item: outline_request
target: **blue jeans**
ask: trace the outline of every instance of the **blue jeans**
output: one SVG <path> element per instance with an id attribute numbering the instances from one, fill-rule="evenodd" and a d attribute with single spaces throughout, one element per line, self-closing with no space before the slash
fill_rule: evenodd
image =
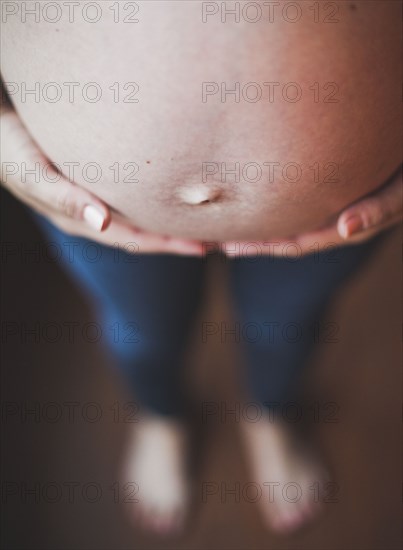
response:
<path id="1" fill-rule="evenodd" d="M 92 298 L 100 322 L 107 328 L 108 344 L 117 365 L 123 372 L 136 398 L 144 407 L 160 414 L 171 415 L 182 414 L 186 405 L 186 390 L 182 385 L 183 354 L 193 318 L 201 301 L 206 263 L 205 259 L 167 255 L 130 255 L 123 251 L 100 245 L 79 237 L 66 235 L 40 216 L 34 215 L 48 239 L 70 253 L 62 253 L 62 263 Z M 377 239 L 364 244 L 335 248 L 330 252 L 314 253 L 295 259 L 284 257 L 262 256 L 228 260 L 230 283 L 237 318 L 232 323 L 203 323 L 200 334 L 204 341 L 217 336 L 223 341 L 232 339 L 239 342 L 244 350 L 246 359 L 245 382 L 253 400 L 267 407 L 274 403 L 280 404 L 292 396 L 303 368 L 315 343 L 327 338 L 337 342 L 337 326 L 330 323 L 325 332 L 319 321 L 331 294 L 361 263 L 375 246 Z"/>

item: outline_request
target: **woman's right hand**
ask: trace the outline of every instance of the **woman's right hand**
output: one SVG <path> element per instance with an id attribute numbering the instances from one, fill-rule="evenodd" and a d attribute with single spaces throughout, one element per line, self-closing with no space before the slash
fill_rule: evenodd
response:
<path id="1" fill-rule="evenodd" d="M 31 137 L 16 112 L 11 106 L 3 104 L 0 111 L 1 139 L 1 182 L 12 194 L 34 210 L 43 215 L 64 232 L 93 240 L 105 245 L 114 246 L 137 253 L 158 253 L 188 255 L 202 255 L 202 243 L 141 231 L 122 217 L 112 212 L 108 206 L 93 194 L 68 180 L 53 167 L 51 161 L 45 156 Z M 30 170 L 37 165 L 36 174 L 28 173 L 22 177 L 21 167 L 25 164 Z M 45 172 L 46 178 L 42 177 Z"/>

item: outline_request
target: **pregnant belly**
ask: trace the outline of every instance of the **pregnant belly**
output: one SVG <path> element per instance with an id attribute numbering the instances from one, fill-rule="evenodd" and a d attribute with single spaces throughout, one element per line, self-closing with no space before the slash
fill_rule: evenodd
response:
<path id="1" fill-rule="evenodd" d="M 146 230 L 206 240 L 261 239 L 288 237 L 302 231 L 313 230 L 329 223 L 343 207 L 381 185 L 400 164 L 399 118 L 400 102 L 399 23 L 398 8 L 394 2 L 357 3 L 351 10 L 348 3 L 338 3 L 338 24 L 317 23 L 304 4 L 301 19 L 293 25 L 282 18 L 251 24 L 241 16 L 240 23 L 210 19 L 203 23 L 198 2 L 175 3 L 139 2 L 138 24 L 115 23 L 104 2 L 102 19 L 90 26 L 79 11 L 73 24 L 62 18 L 56 25 L 39 14 L 39 23 L 13 15 L 3 26 L 3 79 L 27 128 L 50 160 L 70 179 L 94 192 L 122 215 Z"/>

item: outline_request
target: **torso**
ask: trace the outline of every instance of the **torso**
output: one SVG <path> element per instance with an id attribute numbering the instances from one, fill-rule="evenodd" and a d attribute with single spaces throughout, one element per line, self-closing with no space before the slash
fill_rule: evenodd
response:
<path id="1" fill-rule="evenodd" d="M 69 23 L 67 9 L 58 23 L 30 20 L 23 24 L 20 15 L 11 16 L 3 26 L 3 81 L 25 83 L 30 90 L 39 82 L 41 99 L 37 104 L 30 94 L 23 103 L 21 91 L 13 96 L 13 101 L 28 129 L 49 158 L 68 174 L 67 163 L 76 162 L 73 180 L 97 194 L 116 210 L 144 229 L 178 236 L 212 240 L 261 239 L 289 236 L 325 225 L 345 206 L 381 185 L 400 164 L 400 8 L 398 2 L 338 2 L 337 23 L 323 23 L 324 16 L 332 17 L 320 1 L 319 22 L 315 22 L 314 2 L 299 2 L 303 17 L 292 24 L 281 17 L 281 5 L 271 24 L 266 17 L 255 23 L 234 21 L 229 15 L 223 24 L 219 13 L 202 22 L 202 2 L 179 2 L 139 2 L 138 23 L 113 23 L 112 2 L 102 2 L 102 20 L 92 24 L 85 21 L 78 9 L 75 23 Z M 202 100 L 202 82 L 226 83 L 228 89 L 240 84 L 240 102 L 229 94 L 223 103 L 219 92 Z M 81 98 L 85 83 L 97 82 L 103 98 L 94 104 Z M 61 100 L 53 103 L 42 98 L 44 92 L 51 99 L 56 89 L 44 84 L 56 81 L 63 91 Z M 69 102 L 65 82 L 78 82 L 73 103 Z M 189 204 L 189 197 L 198 199 L 206 191 L 212 201 L 201 204 Z M 103 174 L 97 183 L 90 181 L 96 173 L 87 163 L 97 163 Z M 224 180 L 223 165 L 239 171 L 239 183 L 229 172 Z M 291 102 L 298 88 L 286 84 L 296 82 L 303 95 L 299 101 Z M 203 182 L 203 169 L 217 172 Z M 109 88 L 118 81 L 121 101 L 115 102 L 118 87 Z M 257 103 L 252 100 L 259 89 L 263 95 Z M 138 83 L 138 93 L 133 86 L 123 89 L 128 82 Z M 269 92 L 274 89 L 274 101 L 269 102 Z M 278 82 L 279 86 L 268 86 L 263 82 Z M 95 87 L 86 89 L 93 98 Z M 296 15 L 290 7 L 290 19 Z M 140 101 L 123 102 L 123 98 Z"/>

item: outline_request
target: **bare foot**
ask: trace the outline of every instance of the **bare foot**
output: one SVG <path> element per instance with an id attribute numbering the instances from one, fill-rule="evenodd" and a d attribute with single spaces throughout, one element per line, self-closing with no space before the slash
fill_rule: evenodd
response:
<path id="1" fill-rule="evenodd" d="M 128 447 L 125 471 L 125 479 L 138 485 L 138 491 L 136 495 L 138 502 L 134 503 L 131 512 L 133 518 L 144 528 L 163 535 L 179 534 L 184 527 L 186 511 L 189 503 L 189 486 L 186 474 L 186 460 L 188 456 L 187 433 L 184 425 L 178 420 L 155 415 L 146 415 L 133 428 Z"/>
<path id="2" fill-rule="evenodd" d="M 253 481 L 258 484 L 261 490 L 262 497 L 259 502 L 265 523 L 271 529 L 279 533 L 288 533 L 296 530 L 317 516 L 322 507 L 318 497 L 318 487 L 323 487 L 323 483 L 329 480 L 324 468 L 310 454 L 307 449 L 298 447 L 296 438 L 284 422 L 269 419 L 268 415 L 254 423 L 242 420 L 241 427 L 253 473 Z"/>

